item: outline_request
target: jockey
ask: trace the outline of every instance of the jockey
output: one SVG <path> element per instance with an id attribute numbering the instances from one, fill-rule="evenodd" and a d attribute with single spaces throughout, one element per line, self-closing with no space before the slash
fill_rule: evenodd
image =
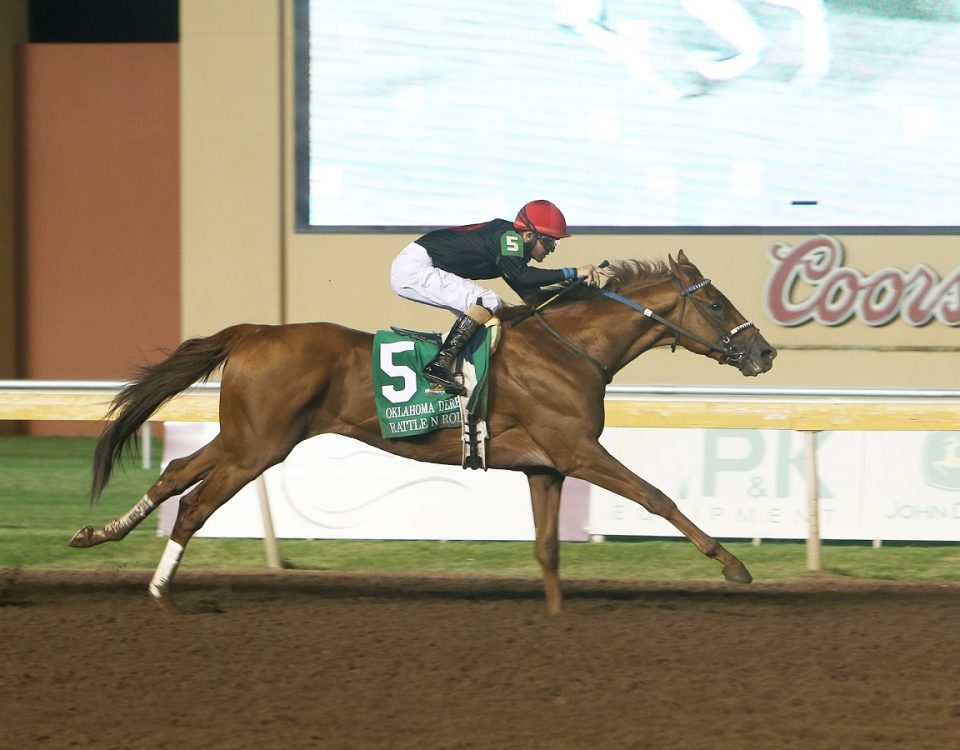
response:
<path id="1" fill-rule="evenodd" d="M 588 285 L 602 285 L 601 272 L 593 265 L 550 270 L 528 267 L 530 259 L 540 263 L 555 250 L 558 239 L 569 237 L 564 216 L 554 204 L 546 200 L 535 200 L 522 207 L 514 221 L 496 219 L 483 223 L 431 231 L 405 247 L 392 263 L 391 286 L 398 295 L 407 299 L 449 309 L 459 315 L 434 360 L 425 366 L 423 373 L 428 381 L 444 388 L 447 393 L 460 395 L 464 390 L 455 379 L 452 367 L 462 348 L 479 328 L 486 323 L 504 302 L 497 294 L 476 284 L 471 280 L 501 278 L 523 298 L 542 287 L 578 277 L 584 277 Z"/>

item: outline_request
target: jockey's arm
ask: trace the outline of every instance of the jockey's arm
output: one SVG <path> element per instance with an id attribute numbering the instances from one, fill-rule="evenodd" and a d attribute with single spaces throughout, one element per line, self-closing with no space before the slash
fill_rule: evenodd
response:
<path id="1" fill-rule="evenodd" d="M 499 268 L 504 279 L 510 287 L 519 293 L 519 289 L 532 290 L 574 278 L 577 272 L 575 268 L 555 269 L 544 269 L 531 267 L 520 258 L 504 257 L 500 259 Z"/>

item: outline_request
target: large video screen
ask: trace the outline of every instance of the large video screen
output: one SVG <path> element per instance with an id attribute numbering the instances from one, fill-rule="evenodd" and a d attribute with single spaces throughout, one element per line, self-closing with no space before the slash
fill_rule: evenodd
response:
<path id="1" fill-rule="evenodd" d="M 583 231 L 721 231 L 788 230 L 956 232 L 960 215 L 960 0 L 648 0 L 604 2 L 569 0 L 297 0 L 297 205 L 301 231 L 398 230 L 465 224 L 496 217 L 511 218 L 526 201 L 546 197 L 560 206 L 571 225 Z"/>

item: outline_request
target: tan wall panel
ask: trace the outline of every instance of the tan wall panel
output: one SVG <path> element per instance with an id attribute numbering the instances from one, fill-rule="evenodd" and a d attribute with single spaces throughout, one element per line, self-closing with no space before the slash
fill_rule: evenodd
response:
<path id="1" fill-rule="evenodd" d="M 287 0 L 179 0 L 181 40 L 185 34 L 210 36 L 219 35 L 230 37 L 236 42 L 245 35 L 259 36 L 266 34 L 274 37 L 280 31 L 282 14 Z"/>
<path id="2" fill-rule="evenodd" d="M 210 333 L 241 320 L 273 323 L 282 321 L 281 105 L 280 27 L 281 3 L 261 1 L 185 0 L 181 5 L 182 219 L 182 335 L 186 337 Z"/>
<path id="3" fill-rule="evenodd" d="M 730 367 L 722 367 L 712 360 L 683 351 L 672 354 L 667 347 L 643 355 L 622 371 L 615 381 L 619 384 L 701 384 L 740 387 L 762 387 L 773 386 L 796 387 L 814 386 L 831 387 L 907 387 L 960 388 L 957 375 L 960 359 L 955 352 L 892 352 L 832 350 L 816 351 L 781 349 L 771 371 L 756 378 L 746 378 Z"/>

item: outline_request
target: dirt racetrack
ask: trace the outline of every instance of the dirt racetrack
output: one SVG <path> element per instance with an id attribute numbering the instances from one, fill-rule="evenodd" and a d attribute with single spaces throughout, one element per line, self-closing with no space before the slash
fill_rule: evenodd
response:
<path id="1" fill-rule="evenodd" d="M 833 579 L 736 587 L 719 583 L 567 581 L 568 609 L 559 617 L 547 617 L 537 579 L 378 577 L 294 571 L 271 574 L 181 571 L 174 585 L 177 613 L 162 612 L 146 596 L 147 571 L 89 572 L 0 570 L 0 748 L 18 748 L 465 748 L 938 748 L 960 748 L 960 584 L 856 583 Z"/>

